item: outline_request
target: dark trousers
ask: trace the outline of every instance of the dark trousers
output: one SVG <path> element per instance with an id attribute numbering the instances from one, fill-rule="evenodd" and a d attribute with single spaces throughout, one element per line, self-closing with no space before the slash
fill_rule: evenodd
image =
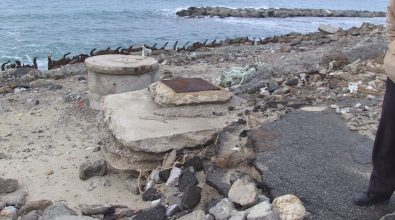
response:
<path id="1" fill-rule="evenodd" d="M 392 80 L 388 79 L 386 85 L 386 90 L 383 103 L 382 113 L 377 132 L 372 155 L 373 169 L 370 180 L 368 192 L 392 194 L 395 189 L 395 84 Z"/>

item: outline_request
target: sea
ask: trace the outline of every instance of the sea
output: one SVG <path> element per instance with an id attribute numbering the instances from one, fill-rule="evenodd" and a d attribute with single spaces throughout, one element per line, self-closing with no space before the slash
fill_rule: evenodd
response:
<path id="1" fill-rule="evenodd" d="M 45 69 L 47 64 L 47 57 L 50 53 L 55 60 L 70 52 L 73 55 L 88 53 L 92 48 L 127 47 L 131 45 L 152 44 L 156 43 L 161 47 L 166 41 L 172 46 L 176 40 L 182 45 L 188 41 L 192 42 L 245 36 L 254 37 L 263 37 L 294 32 L 308 32 L 317 31 L 318 24 L 328 24 L 348 28 L 354 26 L 360 26 L 364 21 L 376 24 L 385 24 L 385 18 L 284 18 L 267 18 L 263 19 L 245 18 L 192 18 L 176 17 L 176 11 L 193 6 L 222 6 L 234 8 L 304 8 L 385 11 L 387 0 L 0 0 L 0 63 L 17 59 L 25 63 L 31 63 L 34 56 L 38 58 L 39 68 Z"/>

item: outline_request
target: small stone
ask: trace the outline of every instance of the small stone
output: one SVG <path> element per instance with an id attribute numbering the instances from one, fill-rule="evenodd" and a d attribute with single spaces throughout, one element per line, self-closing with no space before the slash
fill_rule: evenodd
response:
<path id="1" fill-rule="evenodd" d="M 40 211 L 34 210 L 36 211 L 32 211 L 25 215 L 21 216 L 20 220 L 39 220 L 40 216 L 41 218 L 42 211 Z"/>
<path id="2" fill-rule="evenodd" d="M 15 191 L 15 192 L 1 196 L 0 197 L 0 202 L 4 202 L 9 206 L 13 206 L 17 208 L 19 208 L 25 205 L 26 201 L 27 193 L 23 191 Z"/>
<path id="3" fill-rule="evenodd" d="M 299 81 L 298 79 L 290 79 L 292 80 L 288 80 L 285 84 L 288 86 L 294 86 L 298 85 Z"/>
<path id="4" fill-rule="evenodd" d="M 170 173 L 170 175 L 166 183 L 166 186 L 176 186 L 178 183 L 178 181 L 182 171 L 181 169 L 177 167 L 173 167 Z"/>
<path id="5" fill-rule="evenodd" d="M 245 206 L 249 206 L 255 203 L 258 192 L 257 194 L 257 189 L 255 183 L 250 182 L 247 178 L 241 178 L 243 179 L 239 179 L 233 183 L 229 191 L 228 196 L 228 197 L 231 201 L 236 203 L 244 207 Z"/>
<path id="6" fill-rule="evenodd" d="M 81 180 L 86 180 L 92 177 L 97 176 L 104 176 L 106 171 L 107 165 L 106 161 L 102 160 L 98 160 L 100 161 L 90 162 L 86 162 L 80 165 L 79 176 Z"/>
<path id="7" fill-rule="evenodd" d="M 193 212 L 183 216 L 177 220 L 206 220 L 206 216 L 204 212 L 201 210 L 197 210 Z"/>
<path id="8" fill-rule="evenodd" d="M 18 181 L 14 179 L 4 179 L 0 177 L 0 194 L 9 193 L 11 193 L 17 190 L 18 186 Z"/>
<path id="9" fill-rule="evenodd" d="M 53 220 L 58 217 L 63 216 L 76 216 L 77 214 L 76 212 L 68 207 L 64 204 L 60 202 L 59 202 L 50 206 L 45 209 L 42 215 L 42 220 Z"/>
<path id="10" fill-rule="evenodd" d="M 175 162 L 177 154 L 177 152 L 174 148 L 173 150 L 166 154 L 162 163 L 162 167 L 167 168 L 168 168 L 172 167 L 174 162 Z"/>
<path id="11" fill-rule="evenodd" d="M 267 86 L 267 90 L 271 93 L 272 93 L 280 88 L 280 86 L 278 85 L 279 84 L 273 81 L 269 81 L 271 82 L 268 82 Z"/>
<path id="12" fill-rule="evenodd" d="M 246 211 L 250 214 L 247 215 L 247 220 L 260 220 L 264 219 L 271 220 L 278 220 L 279 218 L 277 214 L 272 210 L 272 207 L 270 203 L 268 202 L 261 202 L 263 203 L 259 203 Z"/>
<path id="13" fill-rule="evenodd" d="M 167 182 L 168 179 L 170 175 L 171 169 L 164 169 L 166 170 L 161 170 L 159 174 L 159 176 L 162 182 Z"/>
<path id="14" fill-rule="evenodd" d="M 48 86 L 48 89 L 52 91 L 55 91 L 63 88 L 63 86 L 58 84 L 52 84 Z"/>
<path id="15" fill-rule="evenodd" d="M 219 202 L 212 208 L 209 211 L 210 214 L 214 216 L 216 220 L 226 220 L 235 213 L 235 209 L 232 203 L 229 199 L 225 198 L 226 199 L 223 199 Z"/>
<path id="16" fill-rule="evenodd" d="M 182 193 L 188 186 L 194 185 L 197 185 L 198 183 L 198 181 L 194 174 L 189 171 L 186 171 L 181 174 L 181 175 L 178 182 L 178 187 Z"/>
<path id="17" fill-rule="evenodd" d="M 140 191 L 138 185 L 138 179 L 134 177 L 132 177 L 128 180 L 129 182 L 129 188 L 132 193 L 136 195 L 139 195 L 140 193 Z"/>
<path id="18" fill-rule="evenodd" d="M 193 157 L 189 159 L 185 162 L 184 167 L 186 167 L 187 168 L 192 166 L 193 167 L 195 171 L 202 171 L 203 169 L 203 161 L 200 157 L 196 156 Z"/>
<path id="19" fill-rule="evenodd" d="M 107 205 L 91 205 L 87 206 L 84 206 L 82 210 L 82 215 L 90 216 L 95 215 L 107 215 L 115 213 L 115 207 Z"/>
<path id="20" fill-rule="evenodd" d="M 266 202 L 264 201 L 269 202 L 270 202 L 270 199 L 264 195 L 258 195 L 257 198 L 257 203 Z"/>
<path id="21" fill-rule="evenodd" d="M 279 217 L 283 220 L 303 220 L 305 215 L 306 210 L 305 209 L 302 203 L 299 198 L 293 195 L 288 194 L 274 199 L 273 204 L 272 202 L 273 210 L 278 213 Z"/>
<path id="22" fill-rule="evenodd" d="M 160 191 L 155 188 L 155 187 L 151 187 L 149 188 L 143 193 L 142 197 L 143 201 L 153 201 L 159 199 L 163 196 L 160 192 Z"/>
<path id="23" fill-rule="evenodd" d="M 160 175 L 158 174 L 160 174 L 160 170 L 158 169 L 156 169 L 152 171 L 150 175 L 150 179 L 152 180 L 157 184 L 161 183 Z"/>
<path id="24" fill-rule="evenodd" d="M 227 179 L 227 173 L 222 168 L 216 167 L 214 169 L 209 172 L 207 172 L 206 183 L 210 186 L 214 188 L 216 190 L 221 194 L 225 196 L 227 196 L 229 190 L 231 186 L 228 180 Z"/>
<path id="25" fill-rule="evenodd" d="M 17 209 L 14 207 L 12 206 L 8 206 L 4 208 L 0 211 L 0 219 L 17 219 Z"/>
<path id="26" fill-rule="evenodd" d="M 51 201 L 47 200 L 38 200 L 40 201 L 36 201 L 28 203 L 21 207 L 18 212 L 18 215 L 21 216 L 28 214 L 30 212 L 37 210 L 44 210 L 49 206 L 53 204 Z"/>
<path id="27" fill-rule="evenodd" d="M 183 193 L 181 201 L 182 208 L 183 207 L 187 209 L 192 209 L 200 202 L 201 198 L 201 194 L 202 190 L 201 188 L 194 185 L 187 187 Z"/>
<path id="28" fill-rule="evenodd" d="M 318 30 L 326 34 L 334 34 L 340 30 L 340 28 L 339 27 L 335 27 L 330 25 L 322 24 L 320 24 L 318 28 Z"/>
<path id="29" fill-rule="evenodd" d="M 159 220 L 166 220 L 167 218 L 166 214 L 166 210 L 165 206 L 161 205 L 158 205 L 154 207 L 149 209 L 144 210 L 137 214 L 131 219 L 136 220 L 154 220 L 152 219 Z"/>

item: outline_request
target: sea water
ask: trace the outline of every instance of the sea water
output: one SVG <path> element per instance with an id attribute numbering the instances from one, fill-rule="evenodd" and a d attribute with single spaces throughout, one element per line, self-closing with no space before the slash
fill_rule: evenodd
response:
<path id="1" fill-rule="evenodd" d="M 247 7 L 260 8 L 295 8 L 340 9 L 379 11 L 386 11 L 387 0 L 202 0 L 198 1 L 186 0 L 59 0 L 52 1 L 43 0 L 0 0 L 0 63 L 10 60 L 19 59 L 26 63 L 31 63 L 33 57 L 38 57 L 40 67 L 45 69 L 48 53 L 56 59 L 69 52 L 73 55 L 88 53 L 92 48 L 123 47 L 146 43 L 151 45 L 155 43 L 161 46 L 167 41 L 171 46 L 175 41 L 179 41 L 181 45 L 188 41 L 201 41 L 243 36 L 256 37 L 262 37 L 293 32 L 307 32 L 316 31 L 319 24 L 324 23 L 347 28 L 360 25 L 364 22 L 369 22 L 377 24 L 385 24 L 385 18 L 269 18 L 262 19 L 246 18 L 191 18 L 177 17 L 174 12 L 193 6 L 222 6 L 234 8 L 243 8 Z"/>

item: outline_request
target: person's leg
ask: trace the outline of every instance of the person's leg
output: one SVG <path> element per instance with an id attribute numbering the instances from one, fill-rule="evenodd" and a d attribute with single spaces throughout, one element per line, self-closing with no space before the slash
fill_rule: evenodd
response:
<path id="1" fill-rule="evenodd" d="M 395 188 L 395 83 L 388 79 L 387 82 L 387 87 L 384 99 L 382 113 L 374 145 L 372 157 L 373 169 L 371 177 L 368 191 L 374 193 L 381 193 L 392 194 Z"/>
<path id="2" fill-rule="evenodd" d="M 386 91 L 383 103 L 382 113 L 377 132 L 374 144 L 372 157 L 373 169 L 370 180 L 368 191 L 357 194 L 354 198 L 354 203 L 357 205 L 370 205 L 388 200 L 394 191 L 395 187 L 395 83 L 388 79 L 386 86 Z"/>

